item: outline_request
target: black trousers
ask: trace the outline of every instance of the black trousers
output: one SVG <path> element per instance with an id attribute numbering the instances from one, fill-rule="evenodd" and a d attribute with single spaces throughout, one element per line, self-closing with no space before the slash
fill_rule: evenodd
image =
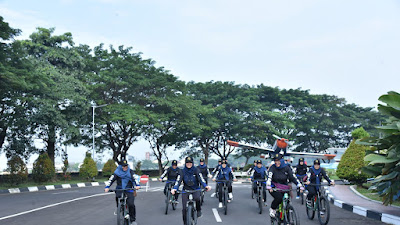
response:
<path id="1" fill-rule="evenodd" d="M 219 202 L 222 202 L 223 189 L 223 185 L 222 183 L 218 183 L 217 185 L 218 189 L 218 192 Z M 228 193 L 232 193 L 232 182 L 228 182 L 227 185 L 228 189 Z"/>
<path id="2" fill-rule="evenodd" d="M 186 213 L 187 203 L 189 199 L 189 193 L 182 193 L 182 206 L 183 224 L 185 225 L 186 221 Z M 201 194 L 200 196 L 200 191 L 198 191 L 193 193 L 192 192 L 193 198 L 193 199 L 196 203 L 196 208 L 197 212 L 201 211 L 201 205 L 200 200 Z"/>
<path id="3" fill-rule="evenodd" d="M 308 190 L 307 199 L 309 200 L 313 199 L 311 198 L 317 194 L 316 186 L 311 186 L 309 185 L 305 188 Z"/>
<path id="4" fill-rule="evenodd" d="M 267 201 L 266 194 L 266 183 L 262 182 L 262 190 L 263 198 L 265 202 Z M 253 191 L 255 195 L 257 192 L 257 182 L 253 182 Z"/>
<path id="5" fill-rule="evenodd" d="M 172 190 L 172 185 L 173 187 L 174 183 L 170 182 L 168 183 L 166 183 L 164 189 L 164 195 L 166 195 L 168 190 L 168 185 L 169 187 L 170 185 Z M 175 195 L 175 200 L 177 200 L 179 196 L 179 193 L 175 193 L 174 197 Z"/>
<path id="6" fill-rule="evenodd" d="M 282 202 L 284 194 L 283 192 L 278 192 L 272 191 L 274 192 L 270 192 L 271 196 L 273 196 L 274 199 L 271 204 L 271 208 L 275 210 L 276 210 L 281 202 Z"/>
<path id="7" fill-rule="evenodd" d="M 127 198 L 127 202 L 129 210 L 130 221 L 136 221 L 136 210 L 134 202 L 135 198 L 133 195 L 133 192 L 126 192 Z M 119 199 L 122 195 L 122 191 L 116 191 L 116 203 L 118 208 L 118 197 Z M 117 213 L 119 213 L 118 211 Z"/>

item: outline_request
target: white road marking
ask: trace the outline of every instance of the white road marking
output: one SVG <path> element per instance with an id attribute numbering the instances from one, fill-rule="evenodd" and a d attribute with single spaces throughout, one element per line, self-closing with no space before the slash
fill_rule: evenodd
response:
<path id="1" fill-rule="evenodd" d="M 211 197 L 213 197 L 217 194 L 215 192 L 211 194 Z"/>
<path id="2" fill-rule="evenodd" d="M 62 192 L 52 193 L 53 194 L 62 194 L 67 193 L 80 192 L 76 190 L 77 191 L 66 191 Z"/>
<path id="3" fill-rule="evenodd" d="M 3 220 L 10 218 L 15 217 L 26 214 L 30 213 L 44 209 L 49 208 L 60 205 L 68 203 L 85 199 L 94 197 L 106 195 L 112 194 L 114 193 L 102 193 L 98 194 L 82 197 L 65 201 L 49 205 L 45 206 L 19 213 L 3 217 L 0 218 L 0 221 Z"/>
<path id="4" fill-rule="evenodd" d="M 218 212 L 216 208 L 212 208 L 213 213 L 217 222 L 221 223 L 222 221 L 221 217 L 220 217 Z"/>

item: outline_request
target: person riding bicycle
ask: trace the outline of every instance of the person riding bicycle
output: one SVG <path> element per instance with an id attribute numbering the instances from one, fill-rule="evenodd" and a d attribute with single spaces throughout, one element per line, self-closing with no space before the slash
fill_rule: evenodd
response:
<path id="1" fill-rule="evenodd" d="M 173 185 L 176 181 L 178 176 L 181 172 L 181 169 L 177 167 L 177 160 L 173 160 L 170 167 L 166 170 L 164 172 L 159 179 L 161 181 L 166 176 L 167 176 L 167 180 L 165 185 L 164 192 L 165 196 L 167 193 L 168 187 L 169 185 Z M 175 194 L 175 200 L 177 200 L 179 195 L 178 193 L 176 196 Z"/>
<path id="2" fill-rule="evenodd" d="M 222 161 L 222 159 L 219 159 L 218 161 L 218 165 L 215 167 L 211 173 L 211 174 L 213 177 L 221 165 Z"/>
<path id="3" fill-rule="evenodd" d="M 108 192 L 111 185 L 117 180 L 117 184 L 116 189 L 133 189 L 133 188 L 137 190 L 140 189 L 140 184 L 136 181 L 134 176 L 135 174 L 133 170 L 129 168 L 129 166 L 126 160 L 123 160 L 114 172 L 106 183 L 105 192 Z M 134 194 L 134 190 L 126 190 L 125 192 L 127 196 L 127 202 L 129 209 L 129 216 L 131 224 L 135 224 L 136 218 L 136 213 L 134 201 L 135 199 Z M 116 196 L 116 202 L 118 208 L 118 200 L 122 195 L 122 191 L 117 191 L 115 192 Z"/>
<path id="4" fill-rule="evenodd" d="M 308 176 L 307 175 L 308 168 L 304 161 L 304 158 L 300 158 L 296 167 L 294 167 L 294 173 L 295 173 L 297 178 L 298 178 L 300 182 L 302 182 L 304 177 Z M 300 191 L 298 188 L 296 199 L 299 199 L 300 197 Z"/>
<path id="5" fill-rule="evenodd" d="M 253 180 L 253 186 L 252 184 L 253 190 L 253 191 L 256 195 L 257 191 L 257 182 L 260 182 L 255 180 L 264 180 L 268 177 L 268 173 L 267 169 L 263 166 L 262 161 L 263 160 L 256 160 L 256 163 L 257 165 L 252 172 L 250 179 Z M 264 205 L 267 205 L 266 186 L 266 182 L 262 182 L 262 191 L 263 195 Z"/>
<path id="6" fill-rule="evenodd" d="M 182 169 L 181 174 L 178 175 L 177 180 L 171 192 L 174 195 L 183 181 L 182 198 L 182 207 L 183 205 L 182 212 L 184 225 L 186 220 L 186 205 L 189 198 L 189 193 L 185 193 L 185 190 L 200 190 L 202 185 L 208 192 L 212 188 L 206 184 L 204 178 L 200 172 L 197 168 L 193 166 L 193 157 L 185 157 L 185 167 Z M 193 199 L 196 203 L 197 217 L 201 217 L 202 213 L 201 212 L 200 193 L 199 191 L 192 194 Z"/>
<path id="7" fill-rule="evenodd" d="M 257 161 L 259 160 L 254 160 L 254 165 L 253 165 L 248 169 L 247 174 L 250 175 L 251 175 L 255 167 L 257 166 Z"/>
<path id="8" fill-rule="evenodd" d="M 204 158 L 201 158 L 200 161 L 200 165 L 198 166 L 197 167 L 205 180 L 207 185 L 208 185 L 208 177 L 210 173 L 209 172 L 207 165 L 206 166 Z"/>
<path id="9" fill-rule="evenodd" d="M 237 180 L 230 167 L 229 168 L 226 160 L 223 160 L 220 168 L 216 173 L 214 176 L 213 181 L 219 180 L 223 180 L 230 181 L 226 184 L 228 188 L 228 195 L 229 201 L 233 199 L 232 188 L 232 181 L 237 181 Z M 223 182 L 217 182 L 219 202 L 219 208 L 221 208 L 223 207 L 222 200 L 222 190 L 223 186 L 221 183 Z"/>
<path id="10" fill-rule="evenodd" d="M 274 199 L 271 204 L 270 213 L 270 217 L 275 217 L 276 210 L 283 199 L 284 193 L 279 191 L 273 191 L 272 187 L 275 187 L 279 189 L 290 190 L 289 181 L 295 183 L 298 187 L 302 187 L 301 183 L 298 180 L 293 174 L 292 170 L 284 161 L 281 154 L 274 154 L 273 156 L 274 164 L 269 168 L 268 172 L 267 189 L 269 189 L 271 195 Z"/>
<path id="11" fill-rule="evenodd" d="M 316 195 L 316 194 L 320 187 L 318 186 L 308 185 L 311 184 L 318 185 L 322 183 L 322 178 L 324 178 L 332 185 L 336 184 L 329 177 L 324 169 L 320 167 L 320 160 L 316 159 L 315 161 L 314 159 L 314 164 L 308 171 L 307 176 L 307 180 L 306 185 L 307 185 L 306 189 L 308 190 L 308 194 L 307 196 L 306 203 L 308 207 L 311 207 L 312 201 L 311 201 L 313 196 Z"/>

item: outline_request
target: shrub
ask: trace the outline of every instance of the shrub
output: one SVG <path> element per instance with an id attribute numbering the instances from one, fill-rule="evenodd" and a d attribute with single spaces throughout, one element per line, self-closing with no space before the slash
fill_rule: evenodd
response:
<path id="1" fill-rule="evenodd" d="M 26 181 L 28 177 L 28 171 L 25 163 L 21 158 L 21 157 L 14 155 L 16 156 L 11 157 L 11 159 L 7 162 L 8 168 L 9 173 L 10 171 L 9 181 L 11 184 L 16 185 L 17 185 Z"/>
<path id="2" fill-rule="evenodd" d="M 370 136 L 368 132 L 365 131 L 363 127 L 361 127 L 356 129 L 350 134 L 352 134 L 352 138 L 356 140 L 359 139 L 363 138 L 368 137 Z"/>
<path id="3" fill-rule="evenodd" d="M 87 179 L 87 180 L 94 179 L 95 175 L 96 177 L 98 173 L 97 167 L 95 162 L 91 157 L 91 155 L 88 151 L 84 160 L 84 161 L 79 170 L 79 173 L 80 177 Z"/>
<path id="4" fill-rule="evenodd" d="M 360 184 L 366 181 L 367 176 L 361 169 L 365 166 L 364 159 L 368 147 L 356 144 L 355 141 L 357 140 L 353 140 L 343 155 L 341 159 L 337 169 L 336 174 L 339 178 L 348 180 L 348 181 Z"/>
<path id="5" fill-rule="evenodd" d="M 140 161 L 138 161 L 135 167 L 135 174 L 140 175 L 142 175 L 141 166 L 142 166 L 142 162 Z"/>
<path id="6" fill-rule="evenodd" d="M 117 167 L 117 165 L 116 165 L 114 160 L 113 159 L 109 159 L 104 165 L 102 170 L 103 176 L 108 177 L 112 175 L 116 169 Z"/>
<path id="7" fill-rule="evenodd" d="M 55 176 L 55 171 L 54 166 L 50 158 L 47 153 L 42 153 L 44 154 L 39 155 L 38 159 L 34 162 L 33 167 L 32 176 L 34 181 L 39 183 L 48 181 L 54 178 Z"/>

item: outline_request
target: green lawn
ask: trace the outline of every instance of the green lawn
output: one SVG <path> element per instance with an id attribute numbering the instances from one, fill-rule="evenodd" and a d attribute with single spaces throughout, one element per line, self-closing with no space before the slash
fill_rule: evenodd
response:
<path id="1" fill-rule="evenodd" d="M 341 179 L 336 175 L 336 170 L 334 169 L 326 169 L 327 173 L 327 174 L 331 180 L 337 180 Z"/>
<path id="2" fill-rule="evenodd" d="M 368 187 L 364 187 L 367 186 L 371 186 L 369 185 L 364 185 L 366 186 L 361 187 L 357 186 L 356 189 L 359 193 L 368 198 L 374 200 L 381 202 L 382 202 L 382 197 L 380 197 L 378 193 L 371 191 L 373 190 L 368 190 Z M 398 206 L 400 206 L 400 201 L 398 200 L 394 202 L 393 205 Z"/>
<path id="3" fill-rule="evenodd" d="M 72 177 L 71 180 L 63 181 L 65 180 L 58 179 L 60 180 L 51 181 L 44 183 L 36 183 L 30 180 L 28 180 L 28 181 L 18 185 L 13 185 L 6 183 L 1 183 L 0 185 L 0 189 L 20 188 L 27 187 L 38 186 L 53 185 L 70 184 L 83 183 L 87 182 L 91 182 L 92 181 L 88 181 L 79 177 Z M 97 177 L 95 181 L 96 182 L 103 182 L 109 179 L 105 177 Z"/>

